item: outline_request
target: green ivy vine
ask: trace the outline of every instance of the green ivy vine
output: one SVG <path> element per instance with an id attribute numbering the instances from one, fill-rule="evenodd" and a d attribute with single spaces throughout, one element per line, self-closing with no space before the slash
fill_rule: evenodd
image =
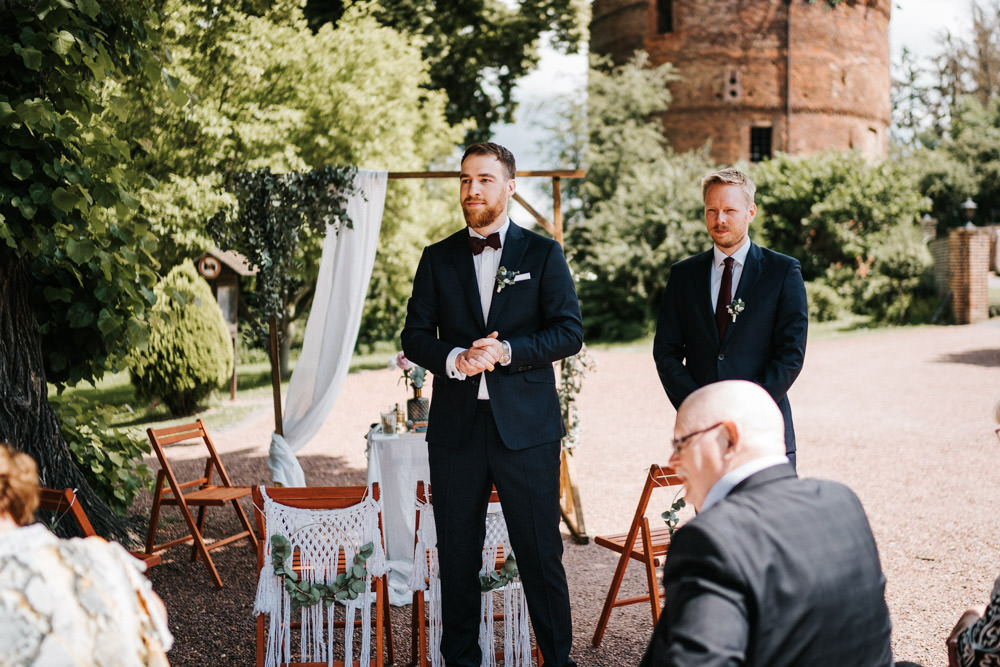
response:
<path id="1" fill-rule="evenodd" d="M 669 510 L 663 512 L 661 516 L 666 523 L 669 535 L 672 537 L 676 531 L 680 520 L 679 511 L 686 506 L 686 502 L 683 496 L 675 499 L 671 505 Z"/>

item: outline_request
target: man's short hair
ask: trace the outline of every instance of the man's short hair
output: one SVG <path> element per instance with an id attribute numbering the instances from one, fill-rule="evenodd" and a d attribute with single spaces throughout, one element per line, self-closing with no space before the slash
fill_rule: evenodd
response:
<path id="1" fill-rule="evenodd" d="M 748 205 L 754 202 L 756 187 L 746 174 L 739 170 L 734 168 L 726 168 L 713 173 L 705 177 L 702 182 L 702 187 L 703 201 L 705 200 L 709 188 L 714 185 L 737 185 L 742 189 L 747 198 Z"/>
<path id="2" fill-rule="evenodd" d="M 495 157 L 503 166 L 508 180 L 515 178 L 516 168 L 514 156 L 510 150 L 498 144 L 490 142 L 484 142 L 469 145 L 463 154 L 461 162 L 463 163 L 468 156 L 473 155 L 490 155 Z"/>

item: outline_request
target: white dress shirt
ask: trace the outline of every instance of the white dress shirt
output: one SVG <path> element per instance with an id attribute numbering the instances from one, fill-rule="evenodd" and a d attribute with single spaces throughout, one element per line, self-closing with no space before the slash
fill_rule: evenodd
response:
<path id="1" fill-rule="evenodd" d="M 714 260 L 711 269 L 710 286 L 712 311 L 715 312 L 724 269 L 724 260 L 728 256 L 717 247 L 713 245 Z M 743 245 L 730 256 L 734 259 L 730 299 L 735 295 L 750 246 L 750 240 L 747 236 Z"/>
<path id="2" fill-rule="evenodd" d="M 502 248 L 506 241 L 506 236 L 510 223 L 510 218 L 498 229 L 501 245 L 501 249 L 496 249 L 486 246 L 481 253 L 473 256 L 484 320 L 488 320 L 488 315 L 495 288 L 496 275 L 499 268 L 502 254 Z M 456 368 L 456 357 L 468 348 L 454 347 L 446 358 L 446 372 L 451 379 L 464 380 L 467 376 Z M 489 395 L 485 378 L 485 372 L 481 376 L 478 393 L 478 400 L 489 400 Z M 468 228 L 469 235 L 475 237 L 486 238 L 473 229 Z"/>

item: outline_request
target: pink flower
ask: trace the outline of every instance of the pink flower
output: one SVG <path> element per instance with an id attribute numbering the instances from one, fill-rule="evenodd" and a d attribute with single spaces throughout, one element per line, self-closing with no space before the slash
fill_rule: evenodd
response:
<path id="1" fill-rule="evenodd" d="M 402 351 L 397 354 L 395 358 L 395 362 L 396 366 L 405 372 L 411 370 L 417 366 L 407 359 Z"/>

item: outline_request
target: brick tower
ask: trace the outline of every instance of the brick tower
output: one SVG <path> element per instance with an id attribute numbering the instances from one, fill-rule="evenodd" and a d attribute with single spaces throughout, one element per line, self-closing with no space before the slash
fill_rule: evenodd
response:
<path id="1" fill-rule="evenodd" d="M 890 65 L 888 30 L 892 0 L 593 0 L 590 49 L 622 63 L 637 50 L 646 50 L 653 64 L 673 62 L 683 80 L 670 84 L 673 101 L 663 120 L 667 136 L 675 150 L 688 151 L 710 143 L 712 158 L 721 163 L 762 160 L 778 152 L 800 154 L 829 149 L 858 149 L 866 155 L 884 157 L 887 149 L 887 130 L 890 120 Z"/>

